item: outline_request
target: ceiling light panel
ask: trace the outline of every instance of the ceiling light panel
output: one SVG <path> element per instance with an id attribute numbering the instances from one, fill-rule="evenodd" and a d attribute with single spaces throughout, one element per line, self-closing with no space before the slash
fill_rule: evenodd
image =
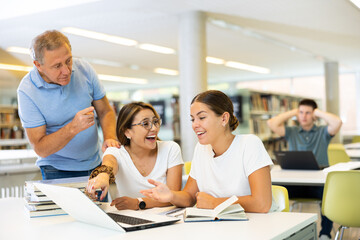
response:
<path id="1" fill-rule="evenodd" d="M 161 46 L 157 45 L 144 43 L 145 44 L 139 44 L 138 47 L 139 48 L 143 50 L 145 50 L 159 53 L 166 54 L 174 54 L 177 52 L 174 49 Z"/>
<path id="2" fill-rule="evenodd" d="M 133 78 L 117 76 L 112 75 L 98 74 L 99 79 L 105 81 L 109 81 L 125 83 L 136 84 L 147 84 L 148 82 L 148 80 L 146 79 L 137 78 Z"/>
<path id="3" fill-rule="evenodd" d="M 15 65 L 8 64 L 4 64 L 0 63 L 0 69 L 6 70 L 21 71 L 28 72 L 34 67 L 29 66 Z"/>
<path id="4" fill-rule="evenodd" d="M 12 0 L 10 1 L 6 1 L 6 4 L 2 4 L 2 6 L 0 9 L 0 19 L 8 19 L 42 12 L 69 7 L 98 1 L 100 0 L 63 0 L 59 1 L 39 0 L 23 1 L 25 0 Z"/>
<path id="5" fill-rule="evenodd" d="M 269 74 L 270 72 L 271 71 L 267 68 L 251 65 L 246 64 L 238 62 L 231 61 L 227 61 L 225 64 L 225 66 L 238 69 L 254 72 L 264 74 Z"/>
<path id="6" fill-rule="evenodd" d="M 206 62 L 214 64 L 218 64 L 218 65 L 226 63 L 225 62 L 225 60 L 223 59 L 212 57 L 208 56 L 207 58 L 206 56 Z"/>
<path id="7" fill-rule="evenodd" d="M 6 51 L 16 53 L 25 54 L 30 55 L 30 50 L 27 48 L 18 47 L 12 46 L 13 47 L 8 47 L 6 50 Z"/>
<path id="8" fill-rule="evenodd" d="M 70 27 L 64 27 L 66 28 L 62 28 L 62 31 L 66 33 L 94 39 L 108 42 L 126 46 L 133 46 L 137 45 L 137 41 L 131 39 L 119 37 L 117 36 L 91 31 L 78 28 Z"/>
<path id="9" fill-rule="evenodd" d="M 155 68 L 154 71 L 156 73 L 167 75 L 175 76 L 178 75 L 179 72 L 176 70 L 169 69 L 163 68 Z"/>

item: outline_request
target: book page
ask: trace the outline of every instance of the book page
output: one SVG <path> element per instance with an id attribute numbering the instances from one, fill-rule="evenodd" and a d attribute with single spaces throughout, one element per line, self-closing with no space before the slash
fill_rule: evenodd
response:
<path id="1" fill-rule="evenodd" d="M 212 216 L 215 217 L 228 207 L 238 200 L 238 198 L 234 195 L 222 203 L 220 204 L 215 208 Z"/>

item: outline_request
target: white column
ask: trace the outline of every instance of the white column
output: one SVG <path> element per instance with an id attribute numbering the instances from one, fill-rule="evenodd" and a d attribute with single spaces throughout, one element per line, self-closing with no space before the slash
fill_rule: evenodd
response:
<path id="1" fill-rule="evenodd" d="M 354 109 L 356 109 L 356 128 L 357 132 L 360 132 L 360 72 L 357 72 L 355 76 L 355 83 L 356 89 L 355 93 L 356 99 L 356 104 Z"/>
<path id="2" fill-rule="evenodd" d="M 182 14 L 180 17 L 179 38 L 179 59 L 180 81 L 180 92 L 179 96 L 180 104 L 180 121 L 181 145 L 184 161 L 191 161 L 194 148 L 197 142 L 197 140 L 191 126 L 190 115 L 190 105 L 191 101 L 195 95 L 203 91 L 207 90 L 207 77 L 206 54 L 206 14 L 202 12 L 190 12 Z"/>
<path id="3" fill-rule="evenodd" d="M 339 80 L 338 63 L 336 62 L 326 62 L 325 65 L 325 80 L 326 102 L 326 111 L 334 114 L 338 116 L 340 116 L 339 105 Z M 337 134 L 336 134 L 332 141 L 333 142 L 337 142 L 337 143 L 341 142 L 340 139 L 340 133 L 339 133 Z"/>

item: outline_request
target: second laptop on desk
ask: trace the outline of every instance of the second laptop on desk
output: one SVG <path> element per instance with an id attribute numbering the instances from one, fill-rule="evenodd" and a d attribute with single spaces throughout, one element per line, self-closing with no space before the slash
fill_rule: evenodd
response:
<path id="1" fill-rule="evenodd" d="M 312 151 L 275 151 L 274 153 L 277 161 L 281 167 L 283 169 L 304 170 L 320 170 L 323 168 L 320 168 Z"/>

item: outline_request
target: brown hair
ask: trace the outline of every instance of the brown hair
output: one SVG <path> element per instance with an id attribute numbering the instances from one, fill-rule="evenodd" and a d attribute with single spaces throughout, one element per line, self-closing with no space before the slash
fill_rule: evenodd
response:
<path id="1" fill-rule="evenodd" d="M 122 107 L 118 115 L 117 122 L 116 131 L 117 137 L 120 143 L 125 146 L 130 144 L 130 140 L 126 137 L 125 133 L 127 129 L 131 129 L 132 128 L 132 124 L 135 117 L 141 110 L 146 109 L 150 109 L 159 120 L 161 118 L 160 117 L 152 105 L 147 103 L 141 102 L 133 102 L 128 104 L 127 104 Z"/>
<path id="2" fill-rule="evenodd" d="M 65 35 L 60 32 L 56 30 L 48 30 L 34 38 L 31 44 L 30 51 L 31 49 L 31 55 L 32 59 L 37 61 L 41 64 L 44 64 L 43 60 L 44 50 L 53 50 L 58 48 L 66 44 L 69 46 L 69 47 L 71 51 L 71 45 L 68 39 Z"/>
<path id="3" fill-rule="evenodd" d="M 313 110 L 317 108 L 317 105 L 315 101 L 311 99 L 304 99 L 299 102 L 299 107 L 302 105 L 309 106 L 313 108 Z"/>
<path id="4" fill-rule="evenodd" d="M 228 123 L 231 131 L 234 131 L 239 124 L 239 120 L 235 117 L 233 107 L 232 101 L 230 99 L 227 95 L 220 91 L 214 90 L 209 90 L 199 94 L 194 97 L 191 103 L 198 102 L 206 104 L 216 115 L 221 116 L 224 112 L 228 112 L 230 116 L 229 122 Z"/>

